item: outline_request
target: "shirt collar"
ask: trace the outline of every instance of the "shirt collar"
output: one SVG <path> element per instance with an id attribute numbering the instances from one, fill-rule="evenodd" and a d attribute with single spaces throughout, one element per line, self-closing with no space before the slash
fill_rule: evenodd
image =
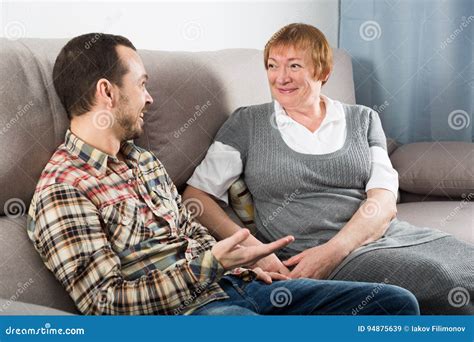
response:
<path id="1" fill-rule="evenodd" d="M 320 95 L 324 102 L 326 107 L 326 115 L 321 125 L 322 126 L 329 124 L 329 123 L 339 121 L 344 119 L 344 114 L 342 108 L 336 105 L 335 101 L 326 96 L 321 94 Z M 278 101 L 274 99 L 274 108 L 276 117 L 278 121 L 292 122 L 294 120 L 290 118 L 284 109 Z"/>
<path id="2" fill-rule="evenodd" d="M 65 135 L 65 146 L 71 154 L 78 157 L 104 175 L 107 168 L 107 163 L 109 158 L 114 162 L 119 162 L 118 158 L 110 155 L 88 144 L 77 136 L 68 128 Z M 140 153 L 139 151 L 132 141 L 126 141 L 121 144 L 120 150 L 125 157 L 127 161 L 137 162 L 139 158 Z"/>

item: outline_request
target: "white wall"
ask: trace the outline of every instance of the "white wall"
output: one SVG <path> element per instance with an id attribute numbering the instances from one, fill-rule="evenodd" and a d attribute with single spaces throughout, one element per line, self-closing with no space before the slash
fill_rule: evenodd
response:
<path id="1" fill-rule="evenodd" d="M 125 35 L 139 48 L 194 51 L 213 50 L 228 48 L 254 48 L 263 49 L 264 45 L 273 33 L 286 24 L 293 22 L 303 22 L 317 26 L 325 33 L 332 46 L 337 46 L 338 28 L 338 0 L 286 1 L 217 1 L 213 2 L 191 1 L 163 1 L 127 2 L 105 1 L 100 2 L 86 1 L 79 2 L 67 1 L 27 1 L 5 2 L 0 0 L 0 37 L 16 38 L 21 37 L 50 38 L 68 38 L 88 32 L 104 32 Z"/>

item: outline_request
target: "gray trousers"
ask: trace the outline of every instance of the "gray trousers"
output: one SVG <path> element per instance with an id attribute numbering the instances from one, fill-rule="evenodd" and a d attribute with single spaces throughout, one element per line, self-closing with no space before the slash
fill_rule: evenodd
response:
<path id="1" fill-rule="evenodd" d="M 358 256 L 351 260 L 331 278 L 337 280 L 385 283 L 399 286 L 412 292 L 418 300 L 421 314 L 428 315 L 474 315 L 474 246 L 456 239 L 450 236 L 413 246 L 392 248 L 386 248 L 369 251 Z"/>

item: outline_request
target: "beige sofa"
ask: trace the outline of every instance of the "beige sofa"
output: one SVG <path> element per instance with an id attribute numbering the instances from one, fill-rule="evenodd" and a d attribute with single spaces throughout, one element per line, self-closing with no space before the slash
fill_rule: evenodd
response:
<path id="1" fill-rule="evenodd" d="M 17 41 L 0 39 L 0 143 L 2 154 L 0 161 L 0 297 L 0 314 L 57 314 L 61 312 L 77 313 L 74 305 L 65 291 L 45 267 L 27 237 L 25 229 L 26 213 L 37 181 L 44 166 L 55 149 L 63 140 L 68 123 L 66 114 L 55 93 L 51 77 L 54 60 L 65 40 L 26 39 Z M 149 90 L 155 101 L 145 119 L 145 134 L 138 140 L 138 144 L 155 152 L 165 165 L 176 184 L 181 189 L 203 157 L 215 134 L 230 113 L 239 106 L 261 103 L 271 100 L 260 50 L 232 49 L 212 52 L 185 52 L 139 51 L 150 77 Z M 389 145 L 393 163 L 400 173 L 400 182 L 402 190 L 398 216 L 415 224 L 434 227 L 450 232 L 462 239 L 473 242 L 474 204 L 470 201 L 474 195 L 473 176 L 473 143 L 438 143 L 414 144 L 398 147 L 392 140 Z M 326 95 L 344 102 L 355 103 L 351 59 L 343 51 L 335 50 L 335 65 L 333 74 L 323 91 Z"/>

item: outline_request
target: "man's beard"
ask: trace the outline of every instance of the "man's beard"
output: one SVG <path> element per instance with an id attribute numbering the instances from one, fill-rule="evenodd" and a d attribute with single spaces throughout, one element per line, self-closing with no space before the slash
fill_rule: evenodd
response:
<path id="1" fill-rule="evenodd" d="M 133 117 L 130 115 L 131 111 L 128 105 L 128 101 L 126 97 L 120 96 L 120 106 L 117 111 L 116 115 L 117 125 L 121 128 L 122 132 L 121 141 L 125 141 L 135 139 L 139 137 L 142 134 L 143 130 L 138 123 L 139 119 L 137 115 L 137 117 Z"/>

